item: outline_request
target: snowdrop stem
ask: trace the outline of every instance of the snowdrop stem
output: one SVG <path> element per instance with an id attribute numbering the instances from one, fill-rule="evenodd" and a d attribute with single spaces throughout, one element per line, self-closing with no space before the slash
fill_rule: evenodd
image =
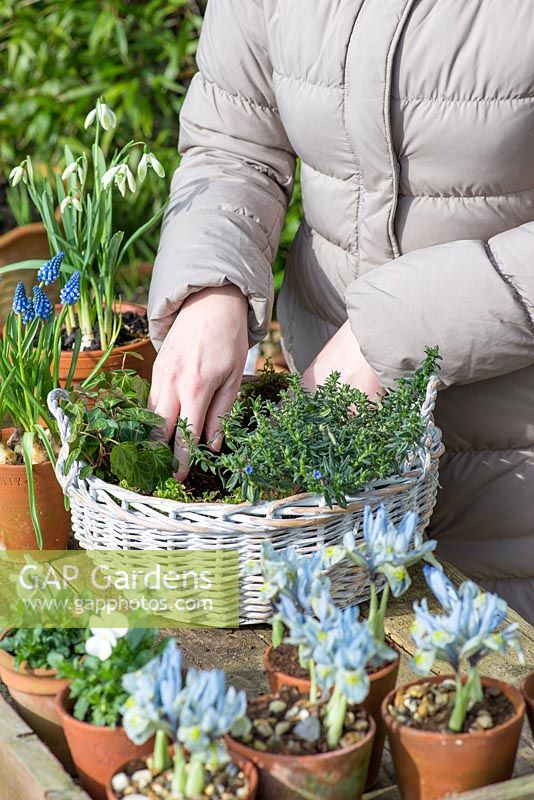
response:
<path id="1" fill-rule="evenodd" d="M 171 767 L 171 761 L 168 750 L 168 741 L 167 734 L 162 730 L 158 730 L 155 736 L 154 753 L 154 769 L 158 775 Z"/>

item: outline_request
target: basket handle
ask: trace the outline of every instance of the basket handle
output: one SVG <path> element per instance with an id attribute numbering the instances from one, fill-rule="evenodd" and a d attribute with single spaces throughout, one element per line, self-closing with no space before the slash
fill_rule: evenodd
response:
<path id="1" fill-rule="evenodd" d="M 428 443 L 428 439 L 430 434 L 429 425 L 433 424 L 432 416 L 434 411 L 437 398 L 438 391 L 441 381 L 438 375 L 432 374 L 429 379 L 426 390 L 425 398 L 421 407 L 420 414 L 425 423 L 426 428 L 423 440 L 420 449 L 420 457 L 422 465 L 422 472 L 417 482 L 424 482 L 432 466 L 433 457 Z"/>
<path id="2" fill-rule="evenodd" d="M 69 440 L 70 434 L 70 422 L 69 418 L 60 405 L 60 401 L 69 397 L 69 393 L 63 389 L 55 389 L 50 392 L 47 398 L 48 408 L 58 424 L 61 446 L 57 459 L 55 471 L 57 479 L 66 495 L 69 488 L 76 480 L 79 467 L 77 462 L 73 463 L 67 475 L 65 475 L 65 464 L 70 452 Z"/>

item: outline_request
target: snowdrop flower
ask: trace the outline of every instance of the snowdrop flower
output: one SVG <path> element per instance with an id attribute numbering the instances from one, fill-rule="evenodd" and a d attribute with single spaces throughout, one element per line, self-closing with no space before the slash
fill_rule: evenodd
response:
<path id="1" fill-rule="evenodd" d="M 60 205 L 60 212 L 62 216 L 67 208 L 73 208 L 80 213 L 82 210 L 82 205 L 78 195 L 68 194 L 62 201 Z"/>
<path id="2" fill-rule="evenodd" d="M 137 170 L 137 177 L 141 183 L 144 181 L 147 174 L 147 169 L 152 168 L 157 175 L 162 179 L 165 175 L 165 171 L 162 165 L 154 155 L 150 152 L 145 152 L 139 162 Z"/>
<path id="3" fill-rule="evenodd" d="M 66 180 L 78 171 L 78 165 L 77 161 L 72 161 L 64 170 L 61 176 L 62 180 Z"/>
<path id="4" fill-rule="evenodd" d="M 133 194 L 136 190 L 136 184 L 134 176 L 129 167 L 125 162 L 124 164 L 117 165 L 107 170 L 102 177 L 101 181 L 103 189 L 108 189 L 112 183 L 118 188 L 122 196 L 124 197 L 126 193 L 126 183 Z"/>
<path id="5" fill-rule="evenodd" d="M 12 187 L 16 187 L 22 180 L 26 185 L 27 181 L 27 176 L 26 171 L 24 167 L 24 161 L 22 165 L 17 166 L 12 169 L 9 175 L 9 180 Z"/>
<path id="6" fill-rule="evenodd" d="M 97 117 L 103 129 L 107 131 L 116 127 L 116 116 L 112 109 L 101 100 L 97 100 L 96 107 L 87 114 L 84 124 L 85 129 L 89 128 L 93 123 Z"/>
<path id="7" fill-rule="evenodd" d="M 85 647 L 87 654 L 95 657 L 102 661 L 107 660 L 111 655 L 115 647 L 120 639 L 126 636 L 128 632 L 128 628 L 90 628 L 92 635 L 86 642 Z"/>

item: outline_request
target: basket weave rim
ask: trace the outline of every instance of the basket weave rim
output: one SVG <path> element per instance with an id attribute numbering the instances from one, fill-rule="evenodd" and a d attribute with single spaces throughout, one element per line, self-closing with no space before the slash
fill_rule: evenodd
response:
<path id="1" fill-rule="evenodd" d="M 60 405 L 60 400 L 69 396 L 63 389 L 52 390 L 48 398 L 48 404 L 51 412 L 58 422 L 62 445 L 56 468 L 56 475 L 66 494 L 91 497 L 93 493 L 105 491 L 124 504 L 122 511 L 140 511 L 129 506 L 140 505 L 151 509 L 154 519 L 160 516 L 169 522 L 190 522 L 192 530 L 198 530 L 201 523 L 189 519 L 196 514 L 205 515 L 204 524 L 215 522 L 232 522 L 233 517 L 256 518 L 273 527 L 295 523 L 312 525 L 314 520 L 323 521 L 328 517 L 333 517 L 349 513 L 365 503 L 367 496 L 384 496 L 399 493 L 419 481 L 424 480 L 432 462 L 440 458 L 444 450 L 441 440 L 441 433 L 433 421 L 433 412 L 440 380 L 438 376 L 431 376 L 421 411 L 421 416 L 426 424 L 425 432 L 411 462 L 398 474 L 368 484 L 354 495 L 346 495 L 347 507 L 327 505 L 323 495 L 303 493 L 283 497 L 276 500 L 263 500 L 256 503 L 245 502 L 237 504 L 218 502 L 207 503 L 197 502 L 187 503 L 169 499 L 143 495 L 104 481 L 95 476 L 79 479 L 79 471 L 84 466 L 83 462 L 75 462 L 67 476 L 63 473 L 64 464 L 69 452 L 70 422 Z M 413 466 L 418 459 L 419 465 Z"/>

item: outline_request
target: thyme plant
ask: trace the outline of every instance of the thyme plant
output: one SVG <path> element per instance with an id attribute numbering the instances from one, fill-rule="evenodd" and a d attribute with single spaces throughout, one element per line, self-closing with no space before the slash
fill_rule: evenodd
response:
<path id="1" fill-rule="evenodd" d="M 412 458 L 420 445 L 425 425 L 420 413 L 430 377 L 437 370 L 438 348 L 428 348 L 424 362 L 414 375 L 399 380 L 396 388 L 374 403 L 363 393 L 340 382 L 338 373 L 332 373 L 315 393 L 307 392 L 297 374 L 290 376 L 276 399 L 259 396 L 238 398 L 230 412 L 220 419 L 226 447 L 218 454 L 193 440 L 185 420 L 178 425 L 190 448 L 191 463 L 219 475 L 221 482 L 229 493 L 239 488 L 243 498 L 253 502 L 305 492 L 323 495 L 328 505 L 347 506 L 347 498 L 371 482 L 385 479 L 399 473 L 404 463 Z"/>

